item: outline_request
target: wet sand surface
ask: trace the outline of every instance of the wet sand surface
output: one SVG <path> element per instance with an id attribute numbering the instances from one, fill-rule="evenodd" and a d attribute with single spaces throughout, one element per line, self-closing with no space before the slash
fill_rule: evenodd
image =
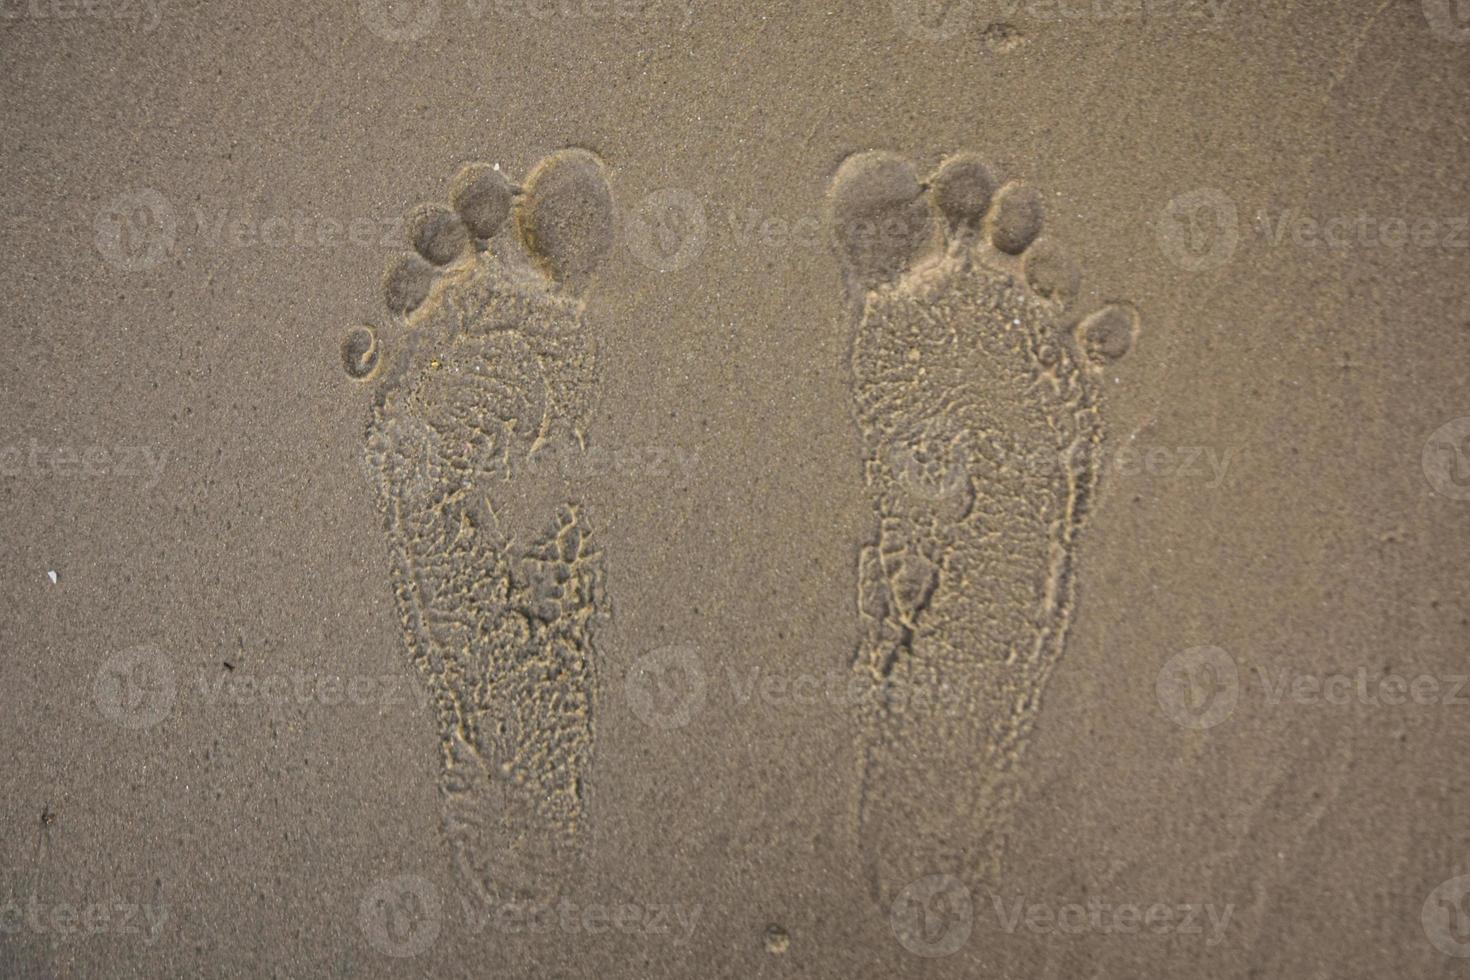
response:
<path id="1" fill-rule="evenodd" d="M 1467 772 L 1470 509 L 1470 22 L 1450 3 L 888 5 L 421 3 L 415 5 L 12 6 L 3 10 L 7 357 L 0 360 L 0 514 L 4 525 L 0 969 L 5 975 L 886 976 L 1450 976 L 1470 953 Z M 549 749 L 504 796 L 536 812 L 511 830 L 576 826 L 565 854 L 482 853 L 486 878 L 525 884 L 487 904 L 469 897 L 446 821 L 445 757 L 471 697 L 426 668 L 452 646 L 429 626 L 416 670 L 412 597 L 394 599 L 393 532 L 365 457 L 375 385 L 344 370 L 343 337 L 365 324 L 392 363 L 461 295 L 451 279 L 504 255 L 504 293 L 596 343 L 596 380 L 569 469 L 494 483 L 497 512 L 525 531 L 573 500 L 592 517 L 607 601 L 590 632 L 545 640 L 590 673 L 585 719 L 554 675 L 512 742 L 576 746 L 571 763 Z M 937 167 L 964 152 L 1039 194 L 1045 231 L 1082 273 L 1067 313 L 1017 301 L 1019 329 L 1062 326 L 1116 303 L 1138 317 L 1122 357 L 1073 357 L 1104 422 L 1084 514 L 1073 518 L 979 448 L 938 464 L 1036 526 L 1035 580 L 1063 570 L 1065 622 L 1012 727 L 989 735 L 991 677 L 1011 678 L 1006 657 L 931 626 L 1037 622 L 1031 595 L 910 549 L 878 572 L 879 614 L 864 595 L 863 556 L 887 515 L 903 536 L 937 510 L 933 500 L 894 516 L 883 482 L 933 477 L 900 409 L 865 429 L 859 335 L 891 295 L 936 330 L 1006 330 L 967 309 L 939 241 L 949 213 L 928 206 L 921 246 L 886 249 L 881 276 L 833 242 L 843 162 L 876 149 L 907 161 L 931 197 Z M 523 189 L 541 161 L 572 146 L 588 152 L 609 192 L 610 249 L 588 252 L 591 189 L 528 233 L 522 196 L 501 245 L 462 246 L 435 292 L 404 316 L 384 308 L 383 270 L 407 249 L 401 215 L 449 196 L 462 164 L 487 162 Z M 874 693 L 893 677 L 961 699 L 958 721 L 911 706 L 871 729 Z M 893 667 L 872 670 L 870 631 L 895 630 Z M 1003 810 L 980 803 L 1001 768 L 1016 791 Z M 973 373 L 953 376 L 984 407 L 1002 395 Z M 965 737 L 994 753 L 964 765 Z M 914 355 L 926 379 L 952 368 Z M 568 710 L 590 734 L 564 738 Z"/>

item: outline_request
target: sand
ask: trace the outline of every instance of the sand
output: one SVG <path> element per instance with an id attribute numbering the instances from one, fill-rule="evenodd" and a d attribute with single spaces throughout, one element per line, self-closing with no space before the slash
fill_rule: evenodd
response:
<path id="1" fill-rule="evenodd" d="M 0 975 L 161 976 L 1033 977 L 1454 975 L 1470 955 L 1470 784 L 1458 747 L 1470 731 L 1465 554 L 1470 553 L 1470 210 L 1470 21 L 1453 1 L 1247 6 L 1233 2 L 876 2 L 848 6 L 549 0 L 237 5 L 23 2 L 1 7 L 9 355 L 0 367 L 0 512 L 5 530 Z"/>

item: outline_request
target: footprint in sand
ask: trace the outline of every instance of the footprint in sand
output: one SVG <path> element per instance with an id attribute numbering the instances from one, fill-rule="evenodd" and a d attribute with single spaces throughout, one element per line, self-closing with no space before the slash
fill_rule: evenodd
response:
<path id="1" fill-rule="evenodd" d="M 909 161 L 888 153 L 868 151 L 845 160 L 829 189 L 828 220 L 852 300 L 851 385 L 865 453 L 865 482 L 877 515 L 872 538 L 858 553 L 858 598 L 862 632 L 853 667 L 870 690 L 860 710 L 861 791 L 854 816 L 872 890 L 885 905 L 912 882 L 940 872 L 977 886 L 994 882 L 1017 789 L 1017 767 L 1048 676 L 1062 654 L 1073 598 L 1077 543 L 1098 478 L 1098 448 L 1103 437 L 1098 368 L 1128 352 L 1137 331 L 1137 314 L 1127 305 L 1111 305 L 1078 321 L 1067 313 L 1080 281 L 1075 267 L 1043 238 L 1041 197 L 1028 186 L 1012 182 L 998 189 L 987 167 L 969 154 L 950 158 L 923 184 Z"/>
<path id="2" fill-rule="evenodd" d="M 453 178 L 450 206 L 424 205 L 406 223 L 414 251 L 391 262 L 382 283 L 388 310 L 402 321 L 405 343 L 389 358 L 371 327 L 353 327 L 341 343 L 348 376 L 374 384 L 364 457 L 388 541 L 391 580 L 409 657 L 424 681 L 436 716 L 443 763 L 444 824 L 459 872 L 473 897 L 488 905 L 545 897 L 574 864 L 586 837 L 597 678 L 594 631 L 607 610 L 600 559 L 586 509 L 551 458 L 581 452 L 596 385 L 596 346 L 584 314 L 583 298 L 613 241 L 613 204 L 601 162 L 589 152 L 568 149 L 542 160 L 519 189 L 487 164 L 468 164 Z"/>

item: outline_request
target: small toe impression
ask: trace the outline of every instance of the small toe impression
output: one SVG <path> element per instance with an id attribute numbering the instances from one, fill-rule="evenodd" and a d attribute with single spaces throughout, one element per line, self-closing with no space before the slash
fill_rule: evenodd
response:
<path id="1" fill-rule="evenodd" d="M 405 253 L 390 261 L 383 278 L 383 290 L 384 300 L 389 311 L 397 315 L 406 315 L 422 304 L 428 295 L 436 274 L 435 267 L 416 254 Z"/>
<path id="2" fill-rule="evenodd" d="M 451 182 L 451 201 L 461 220 L 473 236 L 479 239 L 488 239 L 494 236 L 509 215 L 513 191 L 507 179 L 491 165 L 483 163 L 470 163 L 461 168 Z"/>
<path id="3" fill-rule="evenodd" d="M 528 178 L 516 211 L 517 226 L 525 247 L 549 276 L 572 289 L 583 288 L 606 258 L 614 241 L 614 216 L 612 195 L 600 160 L 587 150 L 569 149 L 555 153 L 541 162 Z"/>
<path id="4" fill-rule="evenodd" d="M 834 242 L 852 275 L 867 287 L 893 279 L 936 242 L 936 230 L 933 209 L 920 184 L 912 163 L 894 153 L 872 150 L 849 157 L 834 176 L 829 193 L 829 219 Z"/>
<path id="5" fill-rule="evenodd" d="M 1027 185 L 1011 182 L 1002 187 L 996 196 L 994 206 L 990 215 L 990 236 L 992 243 L 999 251 L 1012 255 L 1019 255 L 1039 236 L 1043 223 L 1043 205 L 1039 193 Z"/>
<path id="6" fill-rule="evenodd" d="M 972 154 L 961 154 L 945 160 L 932 180 L 932 186 L 935 202 L 952 227 L 971 228 L 979 226 L 991 202 L 995 189 L 994 178 L 984 163 Z"/>
<path id="7" fill-rule="evenodd" d="M 1064 306 L 1070 305 L 1075 299 L 1080 287 L 1080 271 L 1077 266 L 1061 249 L 1048 239 L 1042 238 L 1026 251 L 1023 261 L 1023 271 L 1032 290 L 1038 295 Z"/>
<path id="8" fill-rule="evenodd" d="M 381 363 L 381 351 L 374 328 L 364 325 L 357 325 L 348 330 L 341 343 L 341 354 L 344 368 L 348 376 L 356 380 L 367 380 L 375 375 Z"/>
<path id="9" fill-rule="evenodd" d="M 436 265 L 446 265 L 467 251 L 470 244 L 468 231 L 455 212 L 446 207 L 436 204 L 426 204 L 415 209 L 406 219 L 406 226 L 410 242 L 416 251 L 427 261 Z"/>
<path id="10" fill-rule="evenodd" d="M 1130 350 L 1137 334 L 1139 319 L 1136 309 L 1128 305 L 1114 304 L 1092 313 L 1078 325 L 1077 334 L 1081 347 L 1088 357 L 1095 362 L 1112 361 L 1122 357 Z"/>

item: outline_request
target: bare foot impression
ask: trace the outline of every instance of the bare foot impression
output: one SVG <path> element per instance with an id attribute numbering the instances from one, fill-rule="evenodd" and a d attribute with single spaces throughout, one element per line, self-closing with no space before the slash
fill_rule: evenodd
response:
<path id="1" fill-rule="evenodd" d="M 386 533 L 391 580 L 409 657 L 428 691 L 441 741 L 444 824 L 459 872 L 473 898 L 487 905 L 545 897 L 574 865 L 586 836 L 597 683 L 595 631 L 606 610 L 601 561 L 587 510 L 550 457 L 581 451 L 596 389 L 596 344 L 584 315 L 583 297 L 613 243 L 613 203 L 601 162 L 590 152 L 566 149 L 541 161 L 519 189 L 488 164 L 468 164 L 453 178 L 449 206 L 429 203 L 414 211 L 406 222 L 413 250 L 390 263 L 382 284 L 387 310 L 401 321 L 406 340 L 390 359 L 370 326 L 351 329 L 342 343 L 343 364 L 349 375 L 374 385 L 364 456 Z"/>
<path id="2" fill-rule="evenodd" d="M 994 883 L 1017 790 L 1017 768 L 1047 680 L 1062 653 L 1073 602 L 1077 544 L 1098 479 L 1098 448 L 1103 438 L 1099 367 L 1127 352 L 1137 332 L 1137 314 L 1126 304 L 1106 306 L 1079 321 L 1069 314 L 1080 276 L 1067 258 L 1044 239 L 1041 196 L 1021 183 L 997 187 L 986 165 L 968 154 L 949 158 L 923 183 L 911 162 L 887 152 L 865 152 L 844 161 L 829 189 L 828 221 L 850 291 L 854 328 L 851 357 L 852 404 L 864 447 L 865 481 L 876 515 L 872 538 L 859 551 L 857 573 L 861 636 L 853 667 L 871 693 L 859 710 L 860 795 L 854 816 L 871 888 L 881 903 L 927 876 L 948 875 L 975 886 Z"/>

